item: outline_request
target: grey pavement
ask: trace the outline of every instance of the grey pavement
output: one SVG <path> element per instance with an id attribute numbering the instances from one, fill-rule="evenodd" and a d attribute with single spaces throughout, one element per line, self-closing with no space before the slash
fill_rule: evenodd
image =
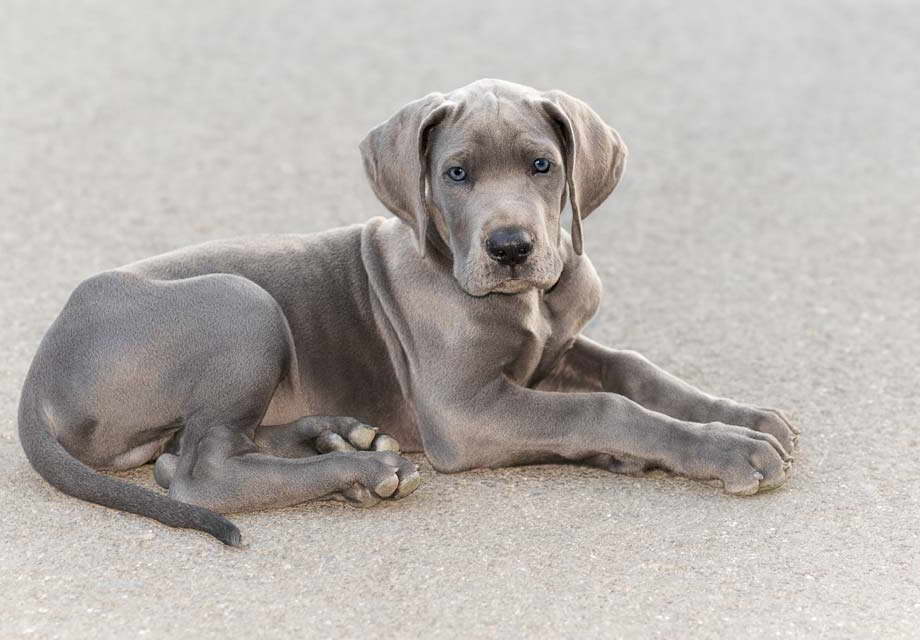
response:
<path id="1" fill-rule="evenodd" d="M 462 2 L 61 2 L 0 0 L 0 634 L 1 638 L 315 637 L 906 638 L 920 636 L 920 394 L 920 13 L 916 4 L 853 2 Z M 640 480 L 577 467 L 547 466 L 441 475 L 424 466 L 426 482 L 409 500 L 362 511 L 329 502 L 236 517 L 248 547 L 232 551 L 206 537 L 68 498 L 50 488 L 30 469 L 17 442 L 15 412 L 21 383 L 39 339 L 77 283 L 95 272 L 183 245 L 255 232 L 310 232 L 385 214 L 364 181 L 357 146 L 365 131 L 411 99 L 486 76 L 565 90 L 587 101 L 622 133 L 633 154 L 620 190 L 586 222 L 586 247 L 605 283 L 605 302 L 586 333 L 612 345 L 632 347 L 707 390 L 788 411 L 803 431 L 794 473 L 786 488 L 749 499 L 726 497 L 716 488 L 660 473 Z M 123 476 L 152 486 L 150 467 Z"/>

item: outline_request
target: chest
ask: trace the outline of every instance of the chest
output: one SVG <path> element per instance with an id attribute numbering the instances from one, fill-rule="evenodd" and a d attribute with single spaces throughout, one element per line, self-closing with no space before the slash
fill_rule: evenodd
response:
<path id="1" fill-rule="evenodd" d="M 601 285 L 596 273 L 588 261 L 584 260 L 564 275 L 553 289 L 546 292 L 532 292 L 532 299 L 522 299 L 523 304 L 513 323 L 505 327 L 510 339 L 507 343 L 509 359 L 503 373 L 519 385 L 533 387 L 552 370 L 599 307 Z"/>
<path id="2" fill-rule="evenodd" d="M 495 293 L 480 297 L 466 294 L 454 279 L 450 266 L 419 259 L 411 249 L 411 231 L 402 224 L 387 226 L 383 223 L 378 232 L 366 238 L 365 261 L 379 325 L 389 347 L 396 375 L 405 390 L 420 380 L 436 387 L 463 384 L 480 384 L 501 375 L 522 386 L 533 386 L 549 373 L 596 311 L 600 300 L 601 284 L 588 258 L 567 253 L 558 283 L 548 290 L 531 290 L 514 295 Z"/>

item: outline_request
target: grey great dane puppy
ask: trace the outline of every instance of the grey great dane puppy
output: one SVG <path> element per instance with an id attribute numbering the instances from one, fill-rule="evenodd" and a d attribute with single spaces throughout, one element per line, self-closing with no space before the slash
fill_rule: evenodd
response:
<path id="1" fill-rule="evenodd" d="M 329 496 L 364 505 L 407 495 L 419 484 L 418 470 L 397 452 L 422 450 L 439 472 L 556 461 L 582 462 L 625 474 L 660 468 L 701 480 L 720 480 L 727 492 L 746 495 L 781 485 L 786 477 L 797 432 L 780 413 L 705 394 L 653 365 L 635 352 L 606 348 L 579 334 L 598 307 L 602 284 L 582 249 L 582 221 L 608 197 L 620 179 L 628 152 L 620 136 L 584 103 L 559 91 L 543 92 L 503 81 L 482 80 L 447 94 L 434 93 L 410 103 L 369 133 L 361 145 L 367 175 L 378 198 L 396 217 L 311 235 L 277 235 L 213 242 L 161 255 L 92 277 L 78 287 L 41 342 L 24 387 L 19 412 L 20 440 L 35 470 L 61 491 L 88 501 L 148 516 L 170 526 L 202 529 L 228 544 L 240 544 L 239 530 L 219 514 L 289 505 Z M 97 472 L 132 468 L 151 461 L 168 497 Z M 572 235 L 559 226 L 566 200 L 572 209 Z"/>

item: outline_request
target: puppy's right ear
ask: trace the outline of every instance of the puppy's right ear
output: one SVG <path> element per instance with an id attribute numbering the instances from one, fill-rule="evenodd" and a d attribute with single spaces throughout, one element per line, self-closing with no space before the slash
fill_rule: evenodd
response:
<path id="1" fill-rule="evenodd" d="M 439 93 L 432 93 L 405 106 L 388 120 L 371 130 L 360 144 L 365 170 L 371 185 L 378 199 L 393 213 L 416 231 L 420 255 L 425 256 L 427 228 L 429 216 L 426 192 L 428 135 L 431 129 L 443 120 L 453 105 Z"/>

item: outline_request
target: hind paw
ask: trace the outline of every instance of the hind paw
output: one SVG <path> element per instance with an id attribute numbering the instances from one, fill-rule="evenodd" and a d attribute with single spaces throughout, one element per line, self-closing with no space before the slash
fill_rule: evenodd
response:
<path id="1" fill-rule="evenodd" d="M 319 430 L 312 443 L 314 449 L 320 453 L 355 451 L 381 451 L 400 452 L 400 444 L 393 438 L 385 434 L 380 434 L 377 428 L 363 423 L 353 417 L 314 417 L 300 419 L 311 421 L 308 430 Z"/>

